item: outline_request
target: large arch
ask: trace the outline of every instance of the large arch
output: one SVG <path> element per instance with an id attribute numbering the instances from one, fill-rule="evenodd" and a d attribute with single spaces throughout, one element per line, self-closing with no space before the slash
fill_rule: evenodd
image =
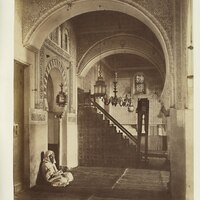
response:
<path id="1" fill-rule="evenodd" d="M 171 88 L 171 83 L 170 74 L 175 74 L 172 70 L 173 63 L 172 48 L 168 37 L 166 32 L 162 26 L 156 18 L 151 15 L 147 10 L 140 6 L 136 3 L 131 1 L 112 0 L 106 1 L 108 0 L 78 0 L 71 2 L 71 4 L 67 1 L 62 2 L 58 4 L 51 9 L 38 19 L 29 31 L 25 37 L 24 41 L 24 45 L 29 48 L 34 49 L 40 49 L 43 42 L 50 32 L 65 21 L 71 18 L 84 13 L 95 11 L 100 11 L 105 10 L 121 12 L 136 18 L 142 22 L 148 27 L 152 30 L 158 39 L 162 47 L 164 53 L 166 66 L 166 79 L 164 87 L 167 90 L 174 90 L 174 88 Z M 171 104 L 174 104 L 173 99 L 175 98 L 171 97 Z"/>

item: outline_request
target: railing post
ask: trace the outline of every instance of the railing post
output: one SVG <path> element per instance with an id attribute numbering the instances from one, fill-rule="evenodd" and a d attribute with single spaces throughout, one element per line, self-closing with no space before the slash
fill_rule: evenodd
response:
<path id="1" fill-rule="evenodd" d="M 139 165 L 141 161 L 140 157 L 141 151 L 141 139 L 143 136 L 145 140 L 144 149 L 144 161 L 146 165 L 148 161 L 148 135 L 149 117 L 149 100 L 146 98 L 141 98 L 143 99 L 138 99 L 137 113 L 138 113 L 138 147 L 138 162 L 137 164 Z"/>
<path id="2" fill-rule="evenodd" d="M 137 152 L 136 165 L 137 169 L 139 167 L 141 158 L 140 158 L 141 144 L 141 137 L 138 133 L 137 146 Z"/>

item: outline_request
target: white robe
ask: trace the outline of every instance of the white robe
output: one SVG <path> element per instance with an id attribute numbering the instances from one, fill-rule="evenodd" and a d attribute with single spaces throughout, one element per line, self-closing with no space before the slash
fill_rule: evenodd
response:
<path id="1" fill-rule="evenodd" d="M 50 153 L 54 153 L 52 151 L 48 151 L 45 155 L 44 160 L 43 158 L 42 168 L 42 172 L 43 176 L 47 182 L 49 182 L 52 186 L 57 187 L 64 187 L 68 185 L 73 179 L 73 175 L 69 172 L 63 172 L 62 170 L 58 170 L 55 164 L 55 161 L 53 164 L 49 159 L 49 157 Z"/>

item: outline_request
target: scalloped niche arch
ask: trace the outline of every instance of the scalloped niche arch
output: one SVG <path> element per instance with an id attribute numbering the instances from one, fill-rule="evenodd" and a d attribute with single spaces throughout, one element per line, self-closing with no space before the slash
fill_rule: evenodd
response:
<path id="1" fill-rule="evenodd" d="M 63 66 L 61 62 L 58 60 L 54 58 L 55 59 L 50 60 L 48 64 L 47 65 L 44 76 L 43 81 L 43 90 L 45 105 L 45 109 L 48 110 L 47 95 L 47 90 L 48 78 L 52 69 L 58 69 L 58 70 L 60 73 L 63 80 L 63 89 L 66 94 L 67 92 L 67 77 Z"/>

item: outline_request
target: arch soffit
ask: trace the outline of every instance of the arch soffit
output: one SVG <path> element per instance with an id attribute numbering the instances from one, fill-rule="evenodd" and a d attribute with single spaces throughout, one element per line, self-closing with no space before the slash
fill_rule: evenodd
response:
<path id="1" fill-rule="evenodd" d="M 44 98 L 48 97 L 47 96 L 47 87 L 48 77 L 50 74 L 51 70 L 55 68 L 59 70 L 61 74 L 63 81 L 63 88 L 66 93 L 67 89 L 67 77 L 63 66 L 61 62 L 58 60 L 54 58 L 52 59 L 51 59 L 47 65 L 44 76 L 43 83 Z"/>
<path id="2" fill-rule="evenodd" d="M 78 75 L 83 76 L 85 76 L 91 67 L 97 62 L 101 59 L 104 58 L 109 55 L 122 53 L 126 53 L 135 54 L 145 58 L 148 60 L 157 68 L 161 75 L 164 80 L 165 74 L 165 64 L 164 59 L 161 53 L 149 42 L 140 37 L 128 34 L 118 34 L 111 37 L 108 37 L 104 39 L 99 41 L 90 47 L 87 52 L 83 55 L 78 64 Z"/>

